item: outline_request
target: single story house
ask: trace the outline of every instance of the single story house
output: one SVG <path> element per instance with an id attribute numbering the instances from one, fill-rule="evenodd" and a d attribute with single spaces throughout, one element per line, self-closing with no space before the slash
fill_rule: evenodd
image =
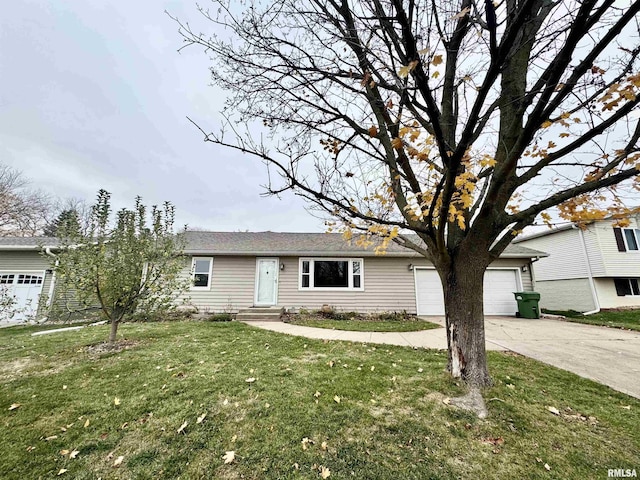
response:
<path id="1" fill-rule="evenodd" d="M 573 224 L 515 239 L 514 244 L 544 251 L 550 254 L 547 258 L 542 258 L 534 264 L 534 271 L 536 290 L 541 293 L 541 307 L 556 310 L 574 310 L 584 312 L 594 312 L 604 309 L 627 307 L 640 307 L 640 218 L 631 218 L 629 227 L 618 228 L 613 220 L 603 220 L 590 223 L 582 229 Z"/>
<path id="2" fill-rule="evenodd" d="M 191 231 L 186 233 L 185 262 L 184 275 L 192 278 L 192 286 L 181 298 L 204 313 L 225 312 L 235 313 L 253 306 L 286 308 L 290 310 L 315 309 L 328 305 L 342 311 L 377 312 L 405 311 L 422 315 L 444 315 L 443 293 L 439 278 L 433 266 L 421 255 L 391 242 L 385 255 L 375 255 L 372 248 L 366 249 L 345 241 L 340 234 L 313 233 L 237 232 L 205 232 Z M 37 312 L 44 316 L 51 307 L 54 294 L 57 300 L 65 292 L 58 292 L 49 256 L 55 254 L 56 238 L 0 238 L 0 283 L 15 295 L 24 312 L 9 321 L 20 321 Z M 532 262 L 546 254 L 520 245 L 511 245 L 489 268 L 485 276 L 485 313 L 489 315 L 513 315 L 518 308 L 512 292 L 533 290 Z"/>
<path id="3" fill-rule="evenodd" d="M 187 295 L 191 303 L 201 311 L 218 312 L 235 312 L 252 306 L 281 307 L 294 310 L 305 309 L 318 309 L 326 304 L 343 311 L 375 312 L 390 311 L 405 311 L 422 315 L 444 315 L 443 291 L 436 271 L 428 261 L 413 251 L 391 242 L 385 255 L 375 255 L 373 248 L 366 249 L 345 241 L 340 234 L 320 233 L 230 232 L 193 232 L 186 233 L 186 252 L 190 259 L 184 273 L 193 276 L 193 285 Z M 512 292 L 532 290 L 531 261 L 546 254 L 520 246 L 511 245 L 489 268 L 485 276 L 485 313 L 489 315 L 514 315 L 518 307 Z"/>

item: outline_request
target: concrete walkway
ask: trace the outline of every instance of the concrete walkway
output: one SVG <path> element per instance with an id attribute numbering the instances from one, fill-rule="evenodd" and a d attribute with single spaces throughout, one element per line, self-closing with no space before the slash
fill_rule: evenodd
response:
<path id="1" fill-rule="evenodd" d="M 601 383 L 640 399 L 640 332 L 635 332 L 548 319 L 531 320 L 508 317 L 487 317 L 485 321 L 486 335 L 486 346 L 488 350 L 510 350 Z M 447 349 L 446 337 L 444 328 L 413 332 L 353 332 L 300 326 L 277 322 L 246 322 L 254 326 L 286 334 L 318 339 L 337 340 L 427 348 Z M 443 318 L 428 317 L 429 321 L 443 324 Z"/>

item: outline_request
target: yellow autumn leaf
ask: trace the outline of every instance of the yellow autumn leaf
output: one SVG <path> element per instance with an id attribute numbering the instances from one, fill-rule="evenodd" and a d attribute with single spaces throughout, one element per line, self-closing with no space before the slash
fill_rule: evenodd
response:
<path id="1" fill-rule="evenodd" d="M 250 377 L 252 378 L 248 378 L 244 381 L 247 383 L 254 383 L 256 380 L 256 378 Z"/>
<path id="2" fill-rule="evenodd" d="M 114 405 L 119 406 L 121 402 L 119 398 L 117 397 L 115 397 L 114 400 Z"/>
<path id="3" fill-rule="evenodd" d="M 316 398 L 319 398 L 321 395 L 322 394 L 318 391 L 316 391 L 313 396 Z"/>
<path id="4" fill-rule="evenodd" d="M 64 467 L 62 470 L 61 468 L 57 474 L 57 476 L 59 476 L 63 474 L 68 471 L 68 469 L 64 469 Z"/>
<path id="5" fill-rule="evenodd" d="M 119 467 L 122 463 L 124 459 L 124 456 L 120 456 L 114 461 L 113 466 L 114 467 Z"/>
<path id="6" fill-rule="evenodd" d="M 440 72 L 438 71 L 434 71 L 432 75 L 432 78 L 436 79 L 440 76 Z"/>
<path id="7" fill-rule="evenodd" d="M 63 451 L 62 449 L 59 453 L 64 456 L 69 454 L 70 452 L 69 450 L 65 449 Z"/>
<path id="8" fill-rule="evenodd" d="M 435 55 L 431 61 L 432 65 L 437 66 L 443 63 L 443 60 L 442 55 Z"/>
<path id="9" fill-rule="evenodd" d="M 225 455 L 223 456 L 224 462 L 224 464 L 228 464 L 232 463 L 235 459 L 235 451 L 226 451 Z"/>
<path id="10" fill-rule="evenodd" d="M 392 139 L 392 147 L 396 149 L 401 149 L 403 145 L 403 143 L 401 139 L 397 137 L 396 137 Z"/>
<path id="11" fill-rule="evenodd" d="M 330 470 L 327 468 L 323 466 L 320 466 L 320 475 L 322 479 L 327 479 L 330 475 Z"/>
<path id="12" fill-rule="evenodd" d="M 80 452 L 78 450 L 74 450 L 69 454 L 69 458 L 71 459 L 75 459 Z"/>
<path id="13" fill-rule="evenodd" d="M 90 420 L 88 419 L 87 419 L 84 424 L 84 428 L 87 428 L 90 424 Z"/>
<path id="14" fill-rule="evenodd" d="M 202 423 L 205 418 L 206 418 L 207 414 L 206 412 L 204 413 L 198 417 L 197 418 L 196 423 L 198 424 Z"/>
<path id="15" fill-rule="evenodd" d="M 340 403 L 341 402 L 341 398 L 337 395 L 336 394 L 333 398 L 336 403 Z"/>
<path id="16" fill-rule="evenodd" d="M 402 66 L 398 71 L 397 73 L 400 78 L 405 78 L 409 76 L 410 70 L 408 66 Z"/>
<path id="17" fill-rule="evenodd" d="M 547 120 L 542 123 L 541 128 L 547 128 L 551 126 L 552 124 L 553 123 L 549 120 Z"/>
<path id="18" fill-rule="evenodd" d="M 188 423 L 186 420 L 182 425 L 178 428 L 177 433 L 184 433 L 185 428 L 187 427 Z"/>
<path id="19" fill-rule="evenodd" d="M 451 16 L 451 20 L 455 20 L 463 18 L 469 13 L 471 9 L 470 7 L 466 7 L 458 13 L 452 17 Z"/>
<path id="20" fill-rule="evenodd" d="M 9 410 L 11 410 L 9 411 L 14 410 L 20 407 L 22 405 L 18 403 L 14 403 L 7 409 Z"/>
<path id="21" fill-rule="evenodd" d="M 322 450 L 327 450 L 328 446 L 327 442 L 325 441 L 323 441 L 321 445 Z"/>

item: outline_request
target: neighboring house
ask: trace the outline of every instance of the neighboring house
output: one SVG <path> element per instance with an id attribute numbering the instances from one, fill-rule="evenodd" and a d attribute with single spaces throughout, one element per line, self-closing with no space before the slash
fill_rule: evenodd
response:
<path id="1" fill-rule="evenodd" d="M 294 310 L 320 308 L 326 304 L 343 311 L 377 312 L 386 311 L 404 311 L 426 315 L 444 315 L 444 306 L 442 289 L 437 272 L 424 258 L 412 251 L 392 243 L 385 255 L 375 255 L 372 247 L 365 249 L 346 242 L 340 234 L 315 233 L 233 232 L 187 232 L 185 253 L 190 257 L 185 273 L 193 277 L 193 285 L 187 295 L 193 305 L 203 312 L 233 312 L 253 306 L 276 306 Z M 518 308 L 512 292 L 532 289 L 531 260 L 545 254 L 520 246 L 509 246 L 500 258 L 490 266 L 485 276 L 485 313 L 491 315 L 513 315 Z"/>
<path id="2" fill-rule="evenodd" d="M 0 315 L 0 324 L 17 323 L 45 314 L 52 301 L 55 284 L 55 276 L 51 268 L 51 262 L 47 255 L 58 244 L 57 239 L 48 237 L 25 238 L 9 237 L 0 237 L 0 287 L 3 298 L 13 297 L 12 305 L 9 309 L 5 304 Z"/>
<path id="3" fill-rule="evenodd" d="M 444 315 L 443 293 L 438 275 L 432 265 L 416 253 L 392 243 L 385 255 L 375 255 L 372 247 L 365 249 L 346 242 L 340 234 L 307 233 L 241 232 L 186 232 L 186 238 L 184 275 L 191 276 L 193 285 L 183 297 L 201 312 L 234 312 L 254 306 L 286 308 L 292 310 L 321 308 L 325 304 L 340 310 L 365 312 L 404 311 L 426 315 Z M 66 294 L 56 284 L 46 252 L 55 253 L 56 239 L 44 238 L 0 238 L 0 281 L 14 293 L 21 306 L 27 307 L 25 314 L 13 317 L 12 322 L 21 321 L 36 312 L 40 303 L 39 315 L 47 315 L 55 293 L 55 304 Z M 512 245 L 489 268 L 485 276 L 485 313 L 489 315 L 513 315 L 518 308 L 512 292 L 532 289 L 531 262 L 545 254 L 525 247 Z"/>
<path id="4" fill-rule="evenodd" d="M 640 218 L 634 218 L 628 227 L 620 228 L 614 227 L 614 220 L 604 220 L 590 223 L 583 229 L 570 225 L 514 240 L 515 245 L 529 247 L 547 252 L 549 256 L 534 263 L 535 290 L 541 293 L 541 308 L 560 310 L 574 310 L 584 312 L 593 312 L 601 309 L 640 306 Z"/>

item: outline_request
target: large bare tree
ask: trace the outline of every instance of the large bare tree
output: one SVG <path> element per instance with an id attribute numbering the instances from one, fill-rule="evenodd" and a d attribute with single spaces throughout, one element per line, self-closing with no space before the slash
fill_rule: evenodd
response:
<path id="1" fill-rule="evenodd" d="M 271 174 L 267 190 L 275 194 L 291 189 L 327 214 L 348 237 L 359 231 L 401 243 L 425 256 L 437 268 L 444 289 L 450 372 L 475 388 L 491 384 L 486 362 L 483 310 L 483 276 L 488 265 L 498 258 L 516 234 L 538 220 L 550 222 L 550 208 L 571 221 L 628 214 L 629 194 L 637 193 L 640 161 L 638 110 L 640 84 L 638 23 L 639 1 L 589 0 L 295 0 L 235 2 L 220 0 L 200 10 L 214 33 L 203 34 L 189 23 L 176 18 L 185 46 L 200 45 L 212 59 L 212 81 L 229 93 L 219 133 L 201 127 L 205 140 L 251 154 L 266 163 Z M 420 240 L 414 242 L 405 232 L 415 232 Z"/>
<path id="2" fill-rule="evenodd" d="M 29 182 L 20 171 L 6 165 L 0 164 L 0 236 L 32 236 L 40 234 L 45 223 L 50 209 L 51 201 L 48 195 L 30 187 Z"/>

